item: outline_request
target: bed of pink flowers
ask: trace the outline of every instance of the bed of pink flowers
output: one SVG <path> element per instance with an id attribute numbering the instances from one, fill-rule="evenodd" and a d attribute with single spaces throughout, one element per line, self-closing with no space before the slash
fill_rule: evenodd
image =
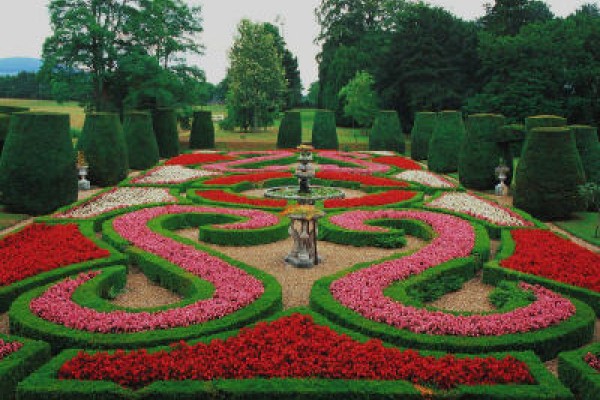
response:
<path id="1" fill-rule="evenodd" d="M 318 168 L 320 171 L 354 173 L 364 174 L 385 173 L 389 171 L 390 167 L 387 165 L 375 163 L 370 161 L 362 160 L 361 158 L 369 157 L 367 155 L 359 153 L 350 153 L 327 150 L 319 151 L 319 156 L 329 159 L 354 164 L 358 167 L 343 167 L 333 164 L 319 164 Z"/>
<path id="2" fill-rule="evenodd" d="M 6 341 L 1 338 L 0 339 L 0 361 L 9 355 L 19 350 L 23 345 L 23 344 L 17 341 Z"/>

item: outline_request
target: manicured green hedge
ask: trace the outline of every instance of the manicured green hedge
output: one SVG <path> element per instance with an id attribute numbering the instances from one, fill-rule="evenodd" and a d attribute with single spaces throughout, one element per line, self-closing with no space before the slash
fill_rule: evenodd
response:
<path id="1" fill-rule="evenodd" d="M 567 127 L 567 120 L 562 117 L 554 115 L 538 115 L 525 118 L 525 126 L 528 132 L 532 130 L 532 129 L 546 127 Z"/>
<path id="2" fill-rule="evenodd" d="M 578 396 L 577 398 L 583 400 L 597 400 L 600 392 L 600 373 L 585 362 L 584 357 L 589 352 L 596 355 L 600 353 L 600 343 L 594 343 L 590 345 L 573 351 L 560 353 L 558 357 L 558 370 L 559 378 L 563 384 L 569 388 Z"/>
<path id="3" fill-rule="evenodd" d="M 597 128 L 589 126 L 579 125 L 570 126 L 570 128 L 574 134 L 577 148 L 584 168 L 586 181 L 595 183 L 600 185 L 600 142 L 598 139 Z"/>
<path id="4" fill-rule="evenodd" d="M 212 119 L 212 113 L 209 111 L 195 111 L 193 117 L 193 122 L 190 135 L 190 140 L 189 145 L 191 149 L 211 149 L 215 147 L 215 131 Z"/>
<path id="5" fill-rule="evenodd" d="M 159 154 L 157 141 L 153 131 L 152 118 L 150 114 L 146 112 L 130 112 L 125 115 L 123 128 L 128 150 L 129 167 L 133 169 L 142 170 L 147 169 L 157 164 L 159 160 Z"/>
<path id="6" fill-rule="evenodd" d="M 431 172 L 445 173 L 456 172 L 458 169 L 458 158 L 461 146 L 465 136 L 465 127 L 462 118 L 462 114 L 458 111 L 443 111 L 438 114 L 435 126 L 428 145 L 428 167 Z"/>
<path id="7" fill-rule="evenodd" d="M 277 138 L 277 149 L 286 149 L 295 148 L 302 143 L 302 130 L 301 113 L 297 111 L 286 111 L 280 125 Z"/>
<path id="8" fill-rule="evenodd" d="M 152 111 L 153 123 L 153 128 L 156 138 L 159 150 L 159 154 L 161 158 L 170 158 L 179 155 L 180 151 L 176 112 L 174 109 L 166 108 L 159 108 Z"/>
<path id="9" fill-rule="evenodd" d="M 397 112 L 392 110 L 393 111 L 380 111 L 374 121 L 372 129 L 369 136 L 369 150 L 389 150 L 401 153 L 405 153 L 405 140 L 400 121 Z"/>
<path id="10" fill-rule="evenodd" d="M 58 371 L 63 364 L 77 355 L 78 349 L 63 351 L 20 385 L 18 390 L 19 398 L 25 400 L 58 400 L 152 399 L 161 398 L 194 399 L 203 398 L 226 399 L 256 399 L 338 400 L 387 399 L 424 399 L 423 394 L 409 381 L 381 381 L 314 379 L 262 379 L 162 382 L 158 382 L 136 391 L 126 389 L 112 382 L 96 381 L 57 380 Z M 546 370 L 538 358 L 531 352 L 512 352 L 508 354 L 526 363 L 536 383 L 531 385 L 500 385 L 460 386 L 449 391 L 437 392 L 429 398 L 436 399 L 464 398 L 486 400 L 573 400 L 572 394 L 550 373 Z M 268 320 L 272 321 L 296 312 L 311 315 L 316 324 L 326 326 L 341 334 L 345 334 L 362 343 L 366 342 L 369 338 L 336 325 L 320 316 L 303 308 L 299 308 L 280 313 Z M 205 338 L 190 343 L 202 342 L 207 343 L 215 339 L 224 340 L 239 333 L 234 331 Z M 505 357 L 507 353 L 467 355 L 458 354 L 457 357 L 492 356 L 499 358 Z M 443 356 L 442 353 L 422 352 L 423 355 Z M 163 347 L 148 349 L 152 352 L 169 349 Z"/>
<path id="11" fill-rule="evenodd" d="M 92 183 L 101 186 L 111 186 L 116 184 L 127 177 L 129 169 L 128 154 L 127 145 L 119 117 L 116 113 L 91 113 L 86 115 L 83 130 L 77 144 L 78 151 L 82 151 L 89 166 L 88 176 Z"/>
<path id="12" fill-rule="evenodd" d="M 0 155 L 1 155 L 8 132 L 9 125 L 10 119 L 10 115 L 6 114 L 0 114 Z"/>
<path id="13" fill-rule="evenodd" d="M 427 159 L 428 153 L 429 141 L 436 123 L 437 113 L 433 112 L 419 112 L 415 114 L 415 119 L 411 134 L 411 158 L 414 160 L 422 160 Z"/>
<path id="14" fill-rule="evenodd" d="M 286 207 L 275 207 L 254 205 L 250 205 L 238 203 L 231 202 L 215 201 L 205 198 L 197 194 L 197 192 L 201 192 L 205 190 L 215 190 L 213 189 L 203 189 L 194 188 L 186 190 L 186 199 L 187 199 L 197 204 L 207 205 L 211 205 L 224 207 L 241 208 L 247 208 L 267 210 L 274 211 L 281 211 Z M 230 189 L 224 189 L 224 191 L 228 193 L 235 194 L 235 191 Z"/>
<path id="15" fill-rule="evenodd" d="M 335 112 L 320 110 L 315 112 L 314 122 L 312 132 L 312 144 L 315 149 L 330 149 L 337 150 L 339 146 L 336 128 Z"/>
<path id="16" fill-rule="evenodd" d="M 422 191 L 417 191 L 414 197 L 410 199 L 402 201 L 381 206 L 373 207 L 352 207 L 330 208 L 324 208 L 323 201 L 316 203 L 328 213 L 347 210 L 351 210 L 359 208 L 364 210 L 365 209 L 386 209 L 390 208 L 394 209 L 399 208 L 413 207 L 417 207 L 421 206 L 425 193 Z M 379 189 L 375 190 L 370 190 L 365 187 L 364 191 L 370 193 L 384 192 L 391 189 L 383 190 Z"/>
<path id="17" fill-rule="evenodd" d="M 12 400 L 16 398 L 15 396 L 17 384 L 42 365 L 46 363 L 51 357 L 50 350 L 50 346 L 46 343 L 40 341 L 36 341 L 16 336 L 5 335 L 0 333 L 0 339 L 9 342 L 16 341 L 24 345 L 19 350 L 5 357 L 0 360 L 0 400 Z"/>
<path id="18" fill-rule="evenodd" d="M 12 115 L 8 134 L 0 160 L 0 203 L 5 204 L 11 212 L 40 215 L 45 214 L 76 200 L 78 191 L 75 155 L 69 131 L 69 115 L 63 114 L 25 112 Z"/>
<path id="19" fill-rule="evenodd" d="M 25 107 L 13 106 L 0 105 L 0 113 L 7 114 L 11 114 L 30 111 L 30 108 Z"/>
<path id="20" fill-rule="evenodd" d="M 508 166 L 512 166 L 514 158 L 519 158 L 521 155 L 524 142 L 526 138 L 527 130 L 524 124 L 509 124 L 501 128 L 498 132 L 497 142 L 507 144 L 504 155 L 505 161 Z M 510 183 L 511 175 L 506 183 Z"/>
<path id="21" fill-rule="evenodd" d="M 476 114 L 468 117 L 466 124 L 466 136 L 463 142 L 460 150 L 458 166 L 459 178 L 461 184 L 468 188 L 482 190 L 489 189 L 493 189 L 498 180 L 495 173 L 495 169 L 499 164 L 499 160 L 504 157 L 501 147 L 496 143 L 495 138 L 499 129 L 505 125 L 505 119 L 502 115 L 486 114 Z"/>
<path id="22" fill-rule="evenodd" d="M 514 206 L 520 208 L 538 218 L 547 219 L 554 219 L 568 217 L 572 212 L 582 209 L 583 205 L 577 191 L 577 187 L 585 182 L 583 168 L 576 146 L 574 136 L 569 128 L 535 128 L 529 132 L 516 173 L 516 186 L 514 196 Z"/>

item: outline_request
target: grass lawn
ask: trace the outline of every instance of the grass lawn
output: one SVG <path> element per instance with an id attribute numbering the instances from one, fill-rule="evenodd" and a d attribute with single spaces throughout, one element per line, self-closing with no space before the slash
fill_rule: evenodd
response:
<path id="1" fill-rule="evenodd" d="M 554 224 L 573 235 L 579 238 L 600 247 L 600 237 L 594 237 L 594 233 L 598 222 L 598 213 L 592 212 L 580 212 L 574 214 L 575 218 L 570 220 L 560 221 L 555 221 Z"/>
<path id="2" fill-rule="evenodd" d="M 0 98 L 0 105 L 27 107 L 34 111 L 52 112 L 61 113 L 66 113 L 70 115 L 70 127 L 78 130 L 82 129 L 85 117 L 85 113 L 83 108 L 79 106 L 77 102 L 71 102 L 59 103 L 55 101 L 47 100 L 14 99 L 4 99 Z"/>
<path id="3" fill-rule="evenodd" d="M 0 206 L 0 231 L 14 225 L 30 217 L 29 215 L 17 214 L 13 214 L 5 212 L 3 206 Z"/>

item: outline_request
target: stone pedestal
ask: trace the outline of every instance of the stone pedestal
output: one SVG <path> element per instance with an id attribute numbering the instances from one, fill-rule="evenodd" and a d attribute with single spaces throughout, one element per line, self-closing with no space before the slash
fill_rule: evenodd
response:
<path id="1" fill-rule="evenodd" d="M 294 241 L 293 247 L 290 253 L 286 256 L 285 261 L 290 264 L 296 267 L 311 267 L 318 264 L 321 260 L 318 254 L 317 244 L 318 228 L 318 219 L 324 215 L 316 215 L 309 219 L 304 215 L 289 214 L 290 221 L 289 232 Z"/>

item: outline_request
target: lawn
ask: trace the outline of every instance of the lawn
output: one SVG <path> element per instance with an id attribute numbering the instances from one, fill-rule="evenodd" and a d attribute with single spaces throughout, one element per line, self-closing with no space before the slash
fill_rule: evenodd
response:
<path id="1" fill-rule="evenodd" d="M 29 215 L 19 214 L 13 214 L 4 212 L 4 208 L 0 205 L 0 230 L 3 230 L 20 222 L 30 217 Z"/>
<path id="2" fill-rule="evenodd" d="M 593 236 L 599 221 L 598 213 L 590 212 L 580 212 L 574 214 L 574 219 L 562 221 L 556 221 L 555 224 L 566 231 L 577 237 L 595 245 L 600 247 L 600 237 Z"/>

